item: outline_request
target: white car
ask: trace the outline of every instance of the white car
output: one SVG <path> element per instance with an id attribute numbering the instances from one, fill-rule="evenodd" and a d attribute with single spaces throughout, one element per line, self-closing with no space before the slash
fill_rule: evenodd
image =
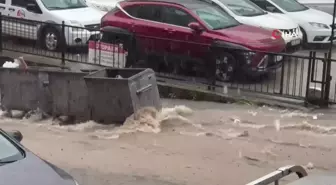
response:
<path id="1" fill-rule="evenodd" d="M 116 7 L 116 4 L 122 0 L 85 0 L 87 5 L 98 9 L 99 10 L 106 12 L 110 11 L 111 10 Z"/>
<path id="2" fill-rule="evenodd" d="M 335 0 L 298 0 L 298 2 L 311 8 L 323 11 L 324 12 L 328 13 L 332 15 L 333 15 L 334 1 Z"/>
<path id="3" fill-rule="evenodd" d="M 331 28 L 333 20 L 333 16 L 327 13 L 317 10 L 313 9 L 301 4 L 295 0 L 250 0 L 261 8 L 270 12 L 287 15 L 289 17 L 294 21 L 299 24 L 303 33 L 303 43 L 317 43 L 321 44 L 330 43 L 331 39 L 331 32 L 332 28 Z M 335 38 L 332 39 L 335 40 Z"/>
<path id="4" fill-rule="evenodd" d="M 204 1 L 208 1 L 222 9 L 241 23 L 253 26 L 264 28 L 270 30 L 278 30 L 282 32 L 282 36 L 285 41 L 287 45 L 287 48 L 292 47 L 300 46 L 303 37 L 298 24 L 294 22 L 289 18 L 283 15 L 280 15 L 267 12 L 248 0 L 201 0 Z"/>
<path id="5" fill-rule="evenodd" d="M 53 51 L 62 48 L 65 44 L 68 46 L 81 46 L 86 44 L 89 39 L 99 35 L 99 28 L 101 19 L 105 13 L 94 8 L 87 6 L 84 1 L 80 0 L 4 0 L 0 0 L 0 11 L 2 15 L 2 33 L 13 36 L 40 41 L 41 44 L 47 49 Z M 62 30 L 62 23 L 64 20 L 64 30 Z M 61 36 L 64 31 L 64 37 Z"/>

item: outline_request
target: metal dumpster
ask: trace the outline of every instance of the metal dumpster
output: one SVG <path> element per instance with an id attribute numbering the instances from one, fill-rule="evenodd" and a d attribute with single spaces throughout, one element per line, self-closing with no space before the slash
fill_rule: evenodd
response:
<path id="1" fill-rule="evenodd" d="M 88 95 L 85 81 L 83 77 L 89 73 L 81 72 L 72 72 L 67 70 L 63 70 L 59 68 L 42 68 L 39 67 L 35 68 L 31 68 L 24 71 L 22 69 L 8 68 L 0 68 L 1 105 L 6 109 L 14 110 L 30 111 L 39 108 L 50 115 L 57 116 L 61 115 L 68 116 L 73 116 L 77 119 L 84 120 L 89 120 L 88 107 Z"/>
<path id="2" fill-rule="evenodd" d="M 39 88 L 38 70 L 28 70 L 24 71 L 20 69 L 0 68 L 0 76 L 1 98 L 1 103 L 4 108 L 11 110 L 18 110 L 27 111 L 34 110 L 38 107 L 39 103 L 39 98 L 42 96 L 38 90 Z"/>
<path id="3" fill-rule="evenodd" d="M 89 98 L 89 106 L 91 119 L 103 123 L 120 123 L 124 122 L 126 118 L 142 107 L 147 106 L 153 106 L 160 110 L 161 104 L 154 70 L 148 69 L 126 69 L 107 68 L 102 70 L 101 70 L 84 77 L 87 85 Z"/>
<path id="4" fill-rule="evenodd" d="M 51 71 L 46 73 L 45 79 L 44 90 L 50 93 L 50 99 L 51 109 L 50 111 L 53 116 L 71 116 L 78 120 L 89 120 L 88 105 L 88 94 L 86 84 L 83 77 L 89 73 L 82 72 L 60 71 Z"/>

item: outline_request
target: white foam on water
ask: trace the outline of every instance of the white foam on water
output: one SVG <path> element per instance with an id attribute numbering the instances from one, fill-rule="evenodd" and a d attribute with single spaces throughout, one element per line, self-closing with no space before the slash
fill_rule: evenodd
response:
<path id="1" fill-rule="evenodd" d="M 118 127 L 114 125 L 105 125 L 99 124 L 93 121 L 88 121 L 83 123 L 67 125 L 62 125 L 59 120 L 46 119 L 42 119 L 42 113 L 38 111 L 34 111 L 29 118 L 20 119 L 2 118 L 12 121 L 19 122 L 25 124 L 33 124 L 37 126 L 44 127 L 51 129 L 65 130 L 71 132 L 88 132 L 97 138 L 108 139 L 118 139 L 121 135 L 130 134 L 137 132 L 158 133 L 162 132 L 166 128 L 170 128 L 178 126 L 188 125 L 192 125 L 197 128 L 201 128 L 203 126 L 195 124 L 190 120 L 187 117 L 193 114 L 193 110 L 183 105 L 179 105 L 174 107 L 168 108 L 163 108 L 160 110 L 158 110 L 153 107 L 146 107 L 142 108 L 132 115 L 128 117 L 122 126 Z M 0 112 L 2 114 L 4 112 Z"/>
<path id="2" fill-rule="evenodd" d="M 325 114 L 320 113 L 318 114 L 314 114 L 304 113 L 297 111 L 289 112 L 285 111 L 287 112 L 283 112 L 281 116 L 281 118 L 290 118 L 297 117 L 306 118 L 310 118 L 315 120 L 324 115 Z"/>
<path id="3" fill-rule="evenodd" d="M 165 127 L 171 127 L 178 126 L 186 124 L 193 125 L 192 121 L 190 121 L 187 117 L 193 114 L 193 111 L 189 108 L 183 105 L 179 105 L 171 108 L 162 108 L 160 111 L 152 107 L 145 107 L 139 110 L 129 117 L 126 120 L 123 125 L 119 127 L 108 132 L 100 130 L 95 132 L 104 133 L 105 137 L 119 138 L 121 135 L 133 133 L 137 132 L 158 133 L 162 132 Z"/>
<path id="4" fill-rule="evenodd" d="M 289 129 L 302 130 L 309 131 L 314 133 L 325 134 L 332 135 L 336 134 L 336 127 L 330 127 L 318 125 L 314 125 L 307 122 L 308 121 L 304 121 L 301 123 L 291 124 L 281 125 L 280 128 L 282 130 Z"/>

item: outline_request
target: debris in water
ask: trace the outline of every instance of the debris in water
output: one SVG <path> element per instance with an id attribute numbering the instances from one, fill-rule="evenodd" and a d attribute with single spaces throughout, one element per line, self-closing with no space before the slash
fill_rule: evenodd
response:
<path id="1" fill-rule="evenodd" d="M 247 112 L 253 116 L 256 116 L 257 114 L 257 112 L 253 111 L 249 111 Z"/>
<path id="2" fill-rule="evenodd" d="M 260 160 L 259 159 L 247 156 L 242 156 L 246 159 L 252 161 L 259 162 Z"/>
<path id="3" fill-rule="evenodd" d="M 248 137 L 249 136 L 249 132 L 245 130 L 245 131 L 238 133 L 230 133 L 228 134 L 230 138 L 244 137 Z"/>
<path id="4" fill-rule="evenodd" d="M 248 137 L 249 136 L 249 132 L 245 130 L 246 131 L 244 131 L 241 133 L 236 136 L 238 137 Z"/>
<path id="5" fill-rule="evenodd" d="M 309 170 L 315 169 L 314 168 L 314 164 L 310 162 L 304 167 Z"/>
<path id="6" fill-rule="evenodd" d="M 24 116 L 24 119 L 29 119 L 31 121 L 36 122 L 44 120 L 48 118 L 50 116 L 48 115 L 40 109 L 38 107 L 36 110 L 32 110 L 27 112 Z"/>
<path id="7" fill-rule="evenodd" d="M 239 118 L 230 118 L 230 120 L 234 122 L 236 124 L 242 123 L 241 122 Z"/>

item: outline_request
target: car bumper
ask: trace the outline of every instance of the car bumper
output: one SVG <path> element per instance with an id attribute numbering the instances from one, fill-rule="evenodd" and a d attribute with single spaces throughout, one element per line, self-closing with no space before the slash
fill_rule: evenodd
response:
<path id="1" fill-rule="evenodd" d="M 70 46 L 80 46 L 87 45 L 89 40 L 94 40 L 99 39 L 100 35 L 100 32 L 98 31 L 86 31 L 74 32 L 74 31 L 69 33 L 68 38 L 66 35 L 67 45 Z"/>
<path id="2" fill-rule="evenodd" d="M 243 67 L 243 69 L 244 73 L 248 75 L 248 76 L 255 77 L 261 76 L 269 73 L 275 70 L 281 66 L 283 58 L 284 57 L 280 55 L 278 56 L 274 56 L 274 58 L 272 57 L 267 56 L 263 58 L 258 66 L 249 66 L 247 65 Z"/>
<path id="3" fill-rule="evenodd" d="M 312 30 L 307 33 L 307 39 L 308 43 L 318 43 L 322 44 L 326 43 L 330 43 L 331 39 L 331 30 L 323 29 L 319 29 L 321 30 Z M 336 40 L 336 37 L 334 36 L 333 40 Z M 335 35 L 335 32 L 334 33 Z"/>
<path id="4" fill-rule="evenodd" d="M 294 49 L 299 48 L 300 48 L 302 44 L 303 36 L 301 32 L 300 32 L 298 36 L 288 36 L 284 37 L 284 39 L 286 46 L 285 51 Z"/>
<path id="5" fill-rule="evenodd" d="M 293 53 L 299 51 L 302 47 L 302 42 L 298 45 L 292 45 L 291 43 L 287 43 L 286 46 L 286 48 L 281 52 L 286 53 Z"/>

